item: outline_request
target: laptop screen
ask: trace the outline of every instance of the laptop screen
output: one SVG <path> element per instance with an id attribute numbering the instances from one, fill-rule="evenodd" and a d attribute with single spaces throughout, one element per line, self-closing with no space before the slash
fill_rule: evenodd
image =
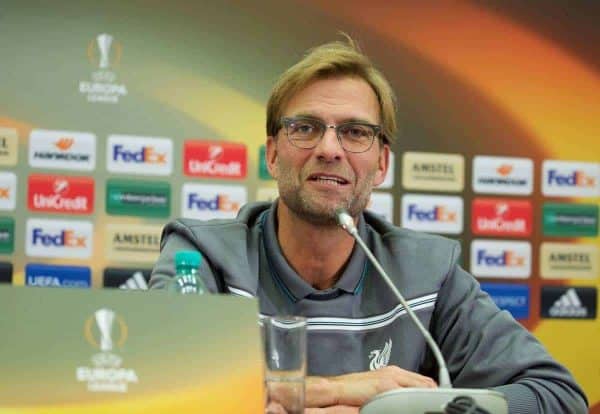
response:
<path id="1" fill-rule="evenodd" d="M 205 296 L 171 295 L 161 291 L 138 292 L 134 291 L 66 289 L 0 286 L 0 413 L 41 413 L 163 413 L 168 412 L 255 413 L 264 411 L 263 369 L 257 318 L 258 306 L 255 300 L 232 296 L 210 295 Z"/>

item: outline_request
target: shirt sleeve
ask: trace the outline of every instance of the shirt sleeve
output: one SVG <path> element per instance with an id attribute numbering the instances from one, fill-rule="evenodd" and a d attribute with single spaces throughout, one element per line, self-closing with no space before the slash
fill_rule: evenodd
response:
<path id="1" fill-rule="evenodd" d="M 170 223 L 163 232 L 161 243 L 161 249 L 159 257 L 153 268 L 149 284 L 149 289 L 165 289 L 170 280 L 174 277 L 175 273 L 174 257 L 176 252 L 186 250 L 199 251 L 197 247 L 186 237 L 185 233 L 181 233 L 176 231 L 168 231 Z M 220 292 L 219 284 L 217 283 L 217 279 L 206 257 L 200 252 L 202 259 L 199 270 L 199 273 L 208 291 L 212 293 L 216 293 Z"/>
<path id="2" fill-rule="evenodd" d="M 510 414 L 559 413 L 588 413 L 586 396 L 566 368 L 554 360 L 540 342 L 506 311 L 501 311 L 487 294 L 480 287 L 476 279 L 454 263 L 440 289 L 438 299 L 431 323 L 431 331 L 445 358 L 454 386 L 469 388 L 492 388 L 501 392 L 507 397 Z"/>

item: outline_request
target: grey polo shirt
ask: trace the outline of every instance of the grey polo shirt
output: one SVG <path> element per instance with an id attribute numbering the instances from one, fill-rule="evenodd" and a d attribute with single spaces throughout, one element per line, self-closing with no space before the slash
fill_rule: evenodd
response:
<path id="1" fill-rule="evenodd" d="M 262 241 L 260 247 L 258 295 L 261 313 L 266 315 L 287 314 L 308 317 L 308 375 L 336 375 L 340 372 L 356 372 L 380 368 L 391 363 L 418 372 L 425 352 L 423 340 L 401 306 L 367 260 L 365 253 L 356 245 L 338 282 L 331 288 L 323 290 L 316 289 L 303 280 L 286 260 L 281 251 L 277 237 L 276 206 L 262 213 L 260 221 L 262 228 Z M 435 303 L 436 293 L 408 299 L 412 307 L 424 317 L 423 322 L 427 323 Z M 368 245 L 372 245 L 372 231 L 361 216 L 358 223 L 358 232 Z"/>

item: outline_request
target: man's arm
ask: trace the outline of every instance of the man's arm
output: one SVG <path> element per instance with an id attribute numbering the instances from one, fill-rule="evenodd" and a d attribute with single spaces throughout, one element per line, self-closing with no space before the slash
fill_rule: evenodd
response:
<path id="1" fill-rule="evenodd" d="M 336 407 L 340 410 L 344 407 L 360 407 L 375 395 L 398 388 L 414 387 L 421 388 L 433 388 L 438 387 L 433 379 L 395 366 L 388 366 L 377 370 L 348 374 L 332 377 L 308 377 L 306 381 L 306 407 Z"/>
<path id="2" fill-rule="evenodd" d="M 477 281 L 456 264 L 440 289 L 430 329 L 445 358 L 455 387 L 477 388 L 490 387 L 502 392 L 507 397 L 510 413 L 587 413 L 587 403 L 584 393 L 567 370 L 552 358 L 540 342 L 505 311 L 500 311 L 489 296 L 481 290 Z M 434 372 L 433 362 L 425 372 Z"/>
<path id="3" fill-rule="evenodd" d="M 175 274 L 175 269 L 174 258 L 177 251 L 187 250 L 198 251 L 198 248 L 193 245 L 189 240 L 178 233 L 172 232 L 165 236 L 161 240 L 161 252 L 152 272 L 149 284 L 149 289 L 164 289 L 169 281 Z M 205 257 L 203 256 L 199 272 L 205 285 L 209 292 L 214 293 L 219 292 L 217 280 Z"/>

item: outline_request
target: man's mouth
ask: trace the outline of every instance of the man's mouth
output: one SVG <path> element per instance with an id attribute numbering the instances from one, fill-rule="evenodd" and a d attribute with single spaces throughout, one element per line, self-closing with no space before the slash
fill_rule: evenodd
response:
<path id="1" fill-rule="evenodd" d="M 350 182 L 344 178 L 339 176 L 334 175 L 322 174 L 313 174 L 308 177 L 308 181 L 313 181 L 325 184 L 342 185 L 346 185 Z"/>

